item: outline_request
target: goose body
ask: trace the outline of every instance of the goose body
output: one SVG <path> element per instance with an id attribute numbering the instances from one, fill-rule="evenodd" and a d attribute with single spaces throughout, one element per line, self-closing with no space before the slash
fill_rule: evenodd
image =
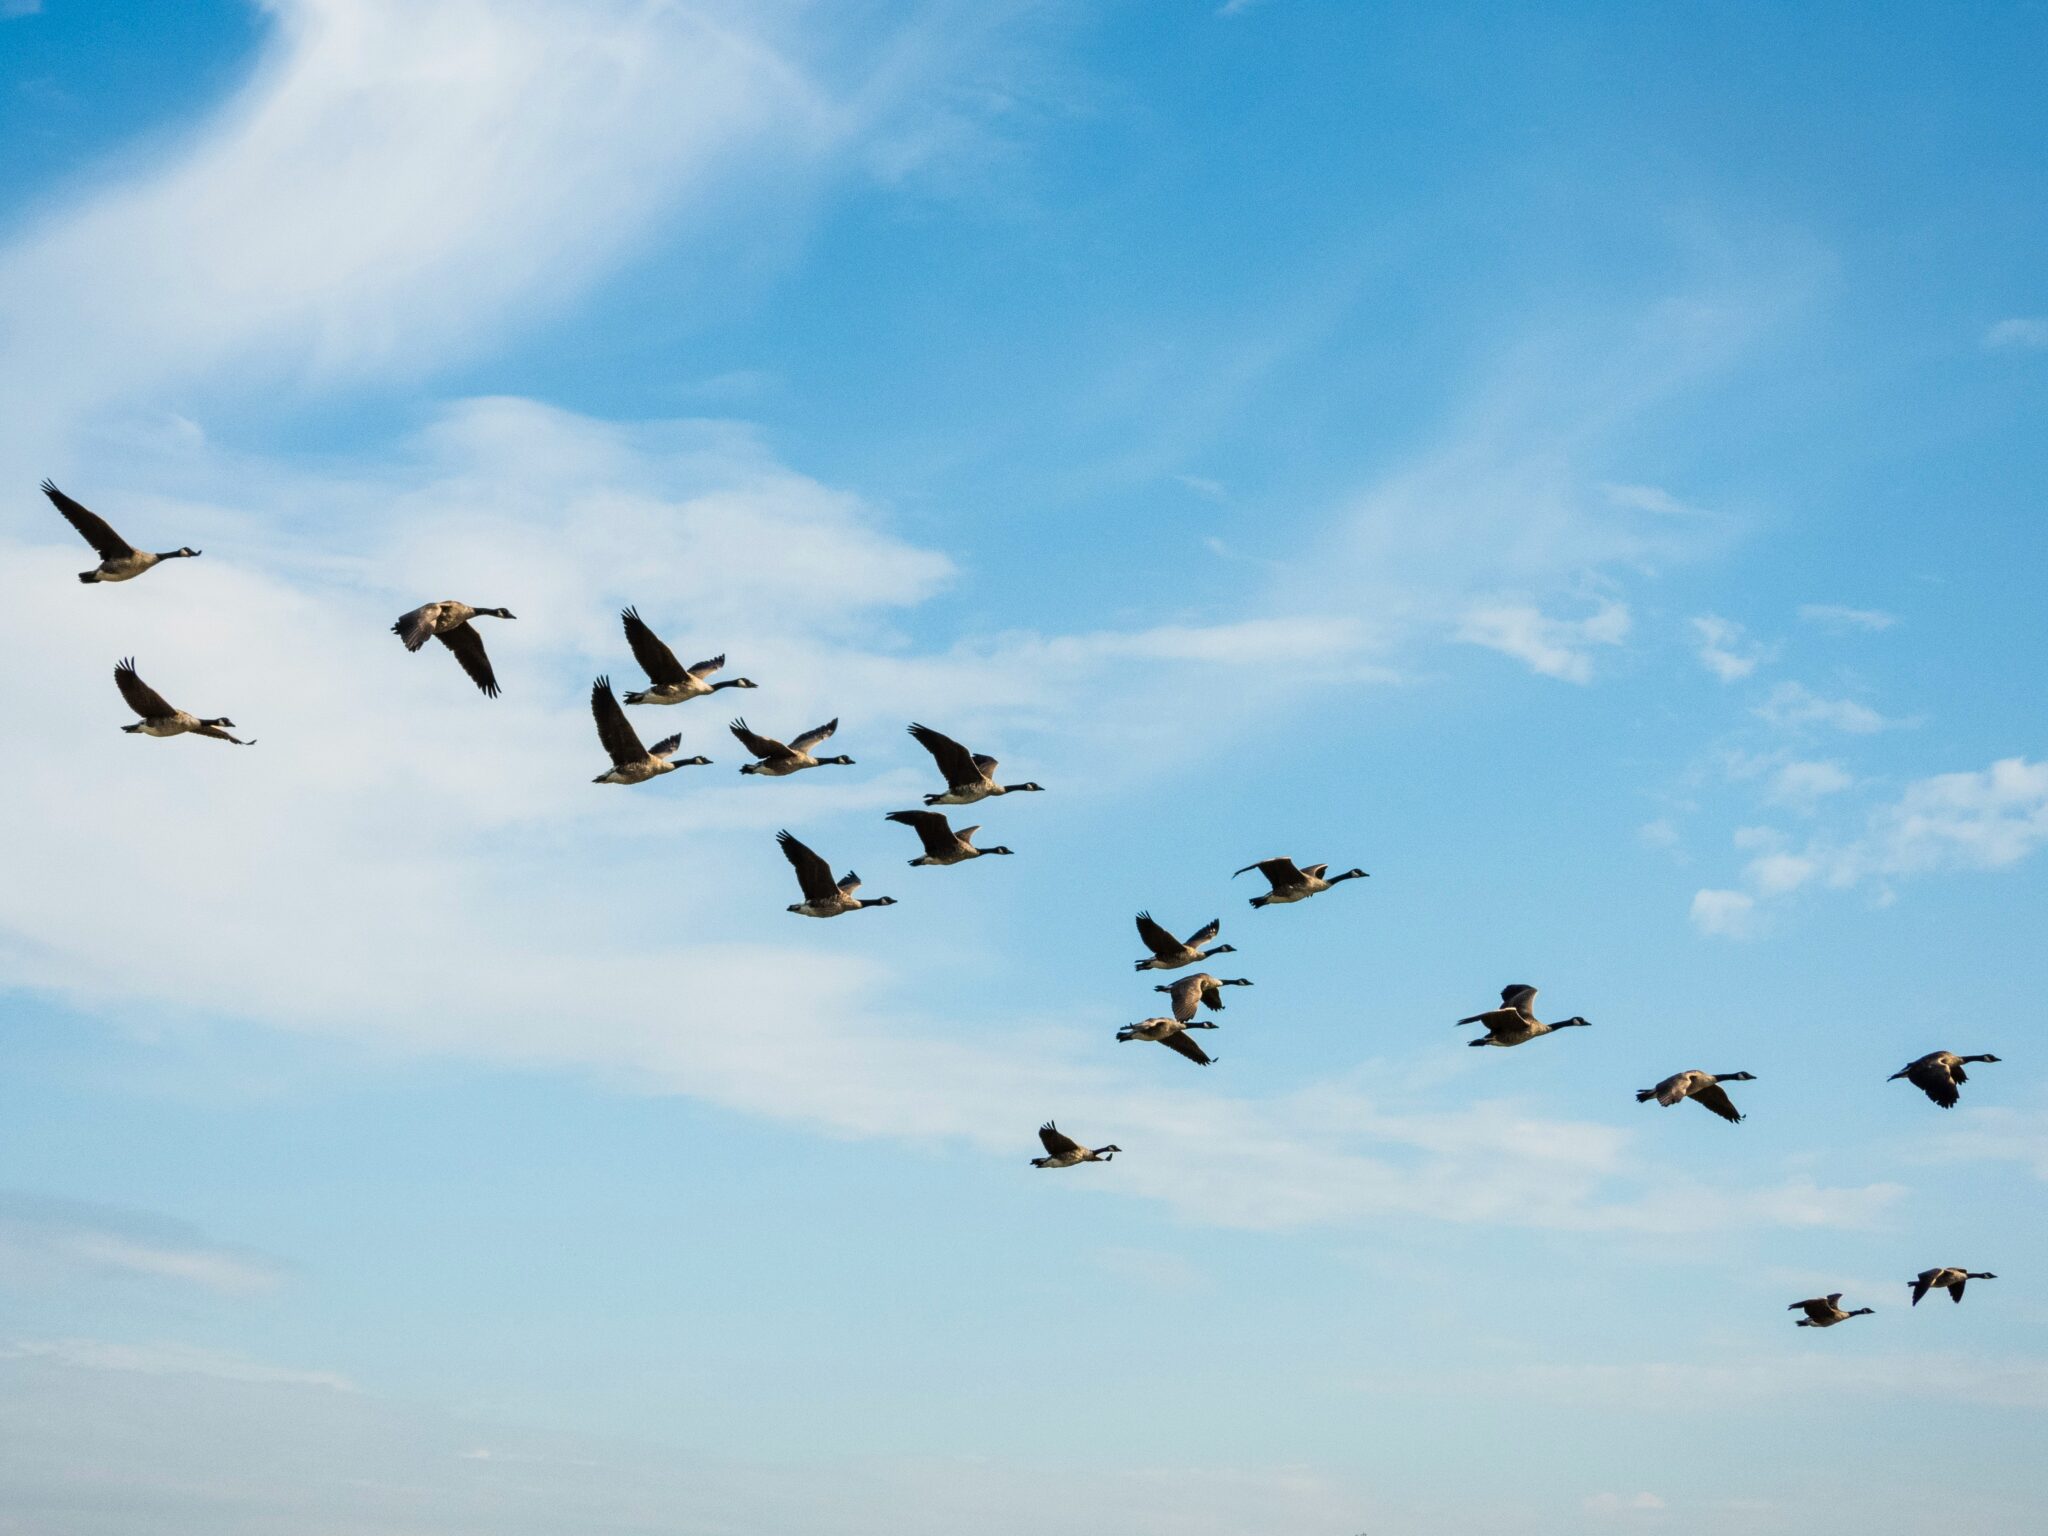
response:
<path id="1" fill-rule="evenodd" d="M 710 677 L 724 668 L 726 656 L 722 653 L 684 668 L 674 653 L 646 624 L 633 607 L 623 610 L 621 618 L 630 649 L 650 681 L 648 689 L 626 693 L 624 701 L 626 705 L 672 705 L 729 688 L 754 689 L 758 684 L 744 677 L 712 682 Z"/>
<path id="2" fill-rule="evenodd" d="M 1039 1168 L 1064 1168 L 1091 1161 L 1108 1163 L 1122 1149 L 1114 1144 L 1092 1149 L 1083 1146 L 1058 1130 L 1054 1122 L 1048 1121 L 1038 1131 L 1046 1155 L 1031 1160 L 1032 1166 Z"/>
<path id="3" fill-rule="evenodd" d="M 1215 1060 L 1187 1035 L 1186 1031 L 1194 1029 L 1213 1029 L 1217 1027 L 1214 1023 L 1155 1016 L 1120 1028 L 1116 1037 L 1120 1042 L 1143 1041 L 1160 1043 L 1200 1065 L 1209 1066 Z"/>
<path id="4" fill-rule="evenodd" d="M 729 727 L 732 733 L 758 761 L 743 765 L 739 771 L 746 775 L 786 776 L 800 771 L 825 765 L 854 765 L 854 759 L 845 755 L 820 758 L 813 755 L 811 749 L 821 744 L 836 732 L 838 722 L 836 718 L 796 737 L 788 744 L 759 735 L 749 729 L 743 719 L 733 720 Z"/>
<path id="5" fill-rule="evenodd" d="M 1723 1119 L 1733 1123 L 1741 1121 L 1744 1117 L 1736 1108 L 1720 1084 L 1733 1081 L 1752 1081 L 1754 1076 L 1747 1072 L 1712 1074 L 1696 1070 L 1690 1070 L 1668 1077 L 1653 1088 L 1639 1091 L 1636 1096 L 1639 1103 L 1654 1101 L 1667 1108 L 1690 1098 Z"/>
<path id="6" fill-rule="evenodd" d="M 925 795 L 926 806 L 974 804 L 984 799 L 1011 793 L 1043 791 L 1035 781 L 1003 786 L 994 779 L 999 762 L 991 757 L 972 753 L 958 742 L 929 727 L 914 723 L 908 727 L 909 733 L 929 752 L 947 781 L 948 788 L 942 793 Z"/>
<path id="7" fill-rule="evenodd" d="M 639 784 L 683 766 L 709 765 L 710 760 L 701 756 L 684 759 L 673 758 L 680 745 L 680 735 L 672 735 L 650 747 L 644 747 L 613 692 L 608 677 L 598 677 L 592 687 L 591 706 L 597 732 L 614 766 L 594 778 L 592 783 L 626 785 Z"/>
<path id="8" fill-rule="evenodd" d="M 79 573 L 79 581 L 86 584 L 115 583 L 131 580 L 165 561 L 199 556 L 201 551 L 188 547 L 162 552 L 151 552 L 133 547 L 102 518 L 63 492 L 47 478 L 41 485 L 43 493 L 72 526 L 101 557 L 100 564 L 91 570 Z"/>
<path id="9" fill-rule="evenodd" d="M 202 718 L 173 707 L 138 677 L 133 659 L 125 659 L 115 668 L 115 680 L 124 700 L 140 718 L 136 723 L 120 727 L 124 732 L 162 738 L 186 734 L 195 734 L 240 745 L 256 744 L 252 741 L 244 742 L 229 733 L 235 722 L 225 717 Z"/>
<path id="10" fill-rule="evenodd" d="M 1011 855 L 1013 851 L 1005 846 L 976 848 L 971 840 L 979 825 L 954 830 L 943 813 L 931 811 L 900 811 L 887 814 L 886 820 L 914 828 L 924 849 L 923 854 L 907 862 L 912 866 L 949 866 L 992 855 Z"/>
<path id="11" fill-rule="evenodd" d="M 505 608 L 480 608 L 451 599 L 425 604 L 401 617 L 393 626 L 393 632 L 399 636 L 409 652 L 416 652 L 430 639 L 437 639 L 452 653 L 477 687 L 488 697 L 498 697 L 500 689 L 481 637 L 470 621 L 481 616 L 510 620 L 515 616 Z"/>
<path id="12" fill-rule="evenodd" d="M 1145 910 L 1136 914 L 1136 925 L 1141 940 L 1152 953 L 1134 964 L 1136 970 L 1173 970 L 1200 963 L 1210 957 L 1235 950 L 1233 945 L 1219 944 L 1206 948 L 1220 933 L 1220 919 L 1214 920 L 1182 942 L 1178 940 Z"/>
<path id="13" fill-rule="evenodd" d="M 1178 978 L 1174 983 L 1155 985 L 1155 991 L 1169 994 L 1174 1017 L 1185 1023 L 1194 1019 L 1198 1004 L 1214 1011 L 1223 1011 L 1221 988 L 1227 986 L 1251 986 L 1251 980 L 1241 978 L 1223 980 L 1202 971 Z"/>
<path id="14" fill-rule="evenodd" d="M 1939 1107 L 1952 1108 L 1958 1103 L 1960 1086 L 1969 1080 L 1963 1065 L 1967 1063 L 1996 1063 L 2001 1059 L 1991 1054 L 1960 1055 L 1947 1051 L 1935 1051 L 1916 1060 L 1887 1080 L 1906 1079 L 1921 1090 Z"/>
<path id="15" fill-rule="evenodd" d="M 1577 1016 L 1554 1023 L 1541 1022 L 1533 1014 L 1533 1003 L 1539 989 L 1526 984 L 1512 984 L 1502 989 L 1502 1006 L 1457 1020 L 1458 1025 L 1478 1023 L 1485 1027 L 1487 1034 L 1468 1043 L 1474 1047 L 1489 1046 L 1512 1047 L 1561 1029 L 1572 1027 L 1589 1027 L 1589 1021 Z"/>
<path id="16" fill-rule="evenodd" d="M 1302 867 L 1289 858 L 1277 857 L 1254 862 L 1233 873 L 1233 878 L 1254 869 L 1259 870 L 1269 881 L 1271 889 L 1266 895 L 1252 898 L 1250 904 L 1255 908 L 1300 902 L 1347 880 L 1368 877 L 1366 871 L 1355 868 L 1337 876 L 1327 876 L 1328 864 L 1318 864 Z"/>
<path id="17" fill-rule="evenodd" d="M 835 882 L 828 862 L 784 829 L 777 834 L 777 841 L 796 874 L 805 900 L 787 907 L 790 912 L 814 918 L 828 918 L 863 909 L 896 904 L 894 898 L 884 897 L 861 900 L 855 895 L 861 884 L 860 877 L 851 871 Z"/>
<path id="18" fill-rule="evenodd" d="M 1871 1315 L 1874 1309 L 1867 1307 L 1844 1311 L 1839 1305 L 1842 1293 L 1833 1293 L 1823 1298 L 1814 1298 L 1790 1304 L 1788 1310 L 1802 1310 L 1806 1315 L 1795 1324 L 1800 1327 L 1828 1328 L 1855 1316 Z"/>
<path id="19" fill-rule="evenodd" d="M 1912 1305 L 1916 1306 L 1931 1289 L 1946 1289 L 1954 1302 L 1961 1303 L 1967 1282 L 1972 1279 L 1985 1280 L 1997 1278 L 1995 1274 L 1987 1272 L 1971 1272 L 1959 1267 L 1940 1267 L 1920 1273 L 1910 1285 Z"/>

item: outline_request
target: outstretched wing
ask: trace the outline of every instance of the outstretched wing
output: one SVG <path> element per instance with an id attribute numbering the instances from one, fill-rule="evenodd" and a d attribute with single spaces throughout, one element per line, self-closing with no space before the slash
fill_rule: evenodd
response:
<path id="1" fill-rule="evenodd" d="M 1159 958 L 1171 958 L 1181 953 L 1182 945 L 1145 910 L 1136 914 L 1136 925 L 1142 942 Z"/>
<path id="2" fill-rule="evenodd" d="M 613 692 L 608 677 L 602 676 L 594 681 L 591 694 L 591 709 L 600 741 L 616 767 L 622 767 L 645 760 L 649 756 Z"/>
<path id="3" fill-rule="evenodd" d="M 677 684 L 684 682 L 687 675 L 671 649 L 651 630 L 638 614 L 636 608 L 629 607 L 622 612 L 622 622 L 628 643 L 638 663 L 654 685 Z"/>
<path id="4" fill-rule="evenodd" d="M 724 667 L 726 660 L 725 653 L 692 664 L 688 670 L 691 675 L 701 679 L 716 673 Z"/>
<path id="5" fill-rule="evenodd" d="M 1528 984 L 1509 984 L 1502 989 L 1501 996 L 1502 1005 L 1526 1016 L 1533 1017 L 1534 1002 L 1538 992 L 1537 988 Z"/>
<path id="6" fill-rule="evenodd" d="M 1735 1107 L 1723 1088 L 1716 1084 L 1696 1090 L 1691 1096 L 1695 1101 L 1730 1123 L 1741 1121 L 1744 1117 Z"/>
<path id="7" fill-rule="evenodd" d="M 958 742 L 928 727 L 913 722 L 908 728 L 909 732 L 932 756 L 950 786 L 958 788 L 971 786 L 983 782 L 985 776 L 974 756 Z"/>
<path id="8" fill-rule="evenodd" d="M 437 608 L 439 604 L 429 603 L 415 609 L 400 617 L 393 625 L 392 632 L 398 635 L 409 652 L 417 652 L 433 634 L 432 627 L 428 617 L 429 610 Z"/>
<path id="9" fill-rule="evenodd" d="M 1220 933 L 1220 918 L 1214 920 L 1190 936 L 1187 942 L 1189 948 L 1199 949 L 1217 938 Z"/>
<path id="10" fill-rule="evenodd" d="M 1959 1101 L 1959 1093 L 1955 1082 L 1949 1072 L 1943 1069 L 1938 1062 L 1915 1062 L 1908 1070 L 1909 1080 L 1919 1087 L 1938 1105 L 1945 1108 L 1953 1108 Z"/>
<path id="11" fill-rule="evenodd" d="M 1042 1144 L 1049 1155 L 1057 1156 L 1081 1150 L 1079 1144 L 1056 1128 L 1055 1124 L 1049 1121 L 1040 1128 L 1038 1133 Z"/>
<path id="12" fill-rule="evenodd" d="M 887 815 L 885 819 L 914 828 L 927 854 L 938 856 L 955 850 L 957 839 L 946 816 L 933 811 L 898 811 Z"/>
<path id="13" fill-rule="evenodd" d="M 750 730 L 743 719 L 736 719 L 730 723 L 729 729 L 754 757 L 763 759 L 791 756 L 790 748 L 778 741 L 760 735 Z"/>
<path id="14" fill-rule="evenodd" d="M 1935 1272 L 1930 1271 L 1919 1276 L 1911 1285 L 1911 1302 L 1915 1306 L 1921 1301 L 1931 1288 Z"/>
<path id="15" fill-rule="evenodd" d="M 1209 979 L 1206 975 L 1199 974 L 1181 977 L 1172 983 L 1169 989 L 1169 995 L 1173 1016 L 1183 1025 L 1193 1019 L 1204 987 Z"/>
<path id="16" fill-rule="evenodd" d="M 177 712 L 159 694 L 140 679 L 132 659 L 124 659 L 115 669 L 115 679 L 125 701 L 135 713 L 145 719 L 155 719 L 169 717 Z"/>
<path id="17" fill-rule="evenodd" d="M 830 738 L 836 732 L 839 723 L 837 717 L 795 737 L 790 745 L 796 752 L 808 752 Z"/>
<path id="18" fill-rule="evenodd" d="M 1269 858 L 1248 865 L 1233 873 L 1233 878 L 1252 869 L 1260 870 L 1275 890 L 1303 882 L 1302 870 L 1290 858 Z"/>
<path id="19" fill-rule="evenodd" d="M 1192 1061 L 1205 1066 L 1211 1064 L 1213 1059 L 1193 1040 L 1183 1032 L 1177 1031 L 1163 1038 L 1161 1043 Z"/>
<path id="20" fill-rule="evenodd" d="M 825 860 L 787 831 L 778 831 L 777 840 L 785 856 L 795 871 L 806 901 L 828 900 L 839 891 Z"/>
<path id="21" fill-rule="evenodd" d="M 441 632 L 436 637 L 452 652 L 464 670 L 486 696 L 498 697 L 500 690 L 480 634 L 473 625 L 466 623 L 454 629 Z"/>
<path id="22" fill-rule="evenodd" d="M 41 486 L 43 492 L 72 526 L 103 559 L 117 559 L 137 553 L 106 521 L 58 489 L 53 482 L 46 479 Z"/>

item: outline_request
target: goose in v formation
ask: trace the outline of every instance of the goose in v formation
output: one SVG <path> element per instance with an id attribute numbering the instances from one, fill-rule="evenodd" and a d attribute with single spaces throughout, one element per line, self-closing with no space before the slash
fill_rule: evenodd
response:
<path id="1" fill-rule="evenodd" d="M 1218 1028 L 1213 1022 L 1173 1017 L 1154 1017 L 1125 1026 L 1118 1031 L 1116 1038 L 1119 1042 L 1142 1041 L 1160 1043 L 1200 1065 L 1207 1066 L 1215 1060 L 1187 1035 L 1188 1030 Z"/>
<path id="2" fill-rule="evenodd" d="M 133 658 L 120 661 L 115 670 L 115 680 L 124 700 L 140 718 L 136 723 L 120 727 L 124 732 L 164 738 L 185 734 L 196 734 L 240 745 L 254 745 L 254 740 L 245 742 L 230 734 L 235 722 L 225 717 L 202 718 L 173 707 L 138 676 Z"/>
<path id="3" fill-rule="evenodd" d="M 1151 952 L 1150 956 L 1134 963 L 1135 970 L 1172 970 L 1199 963 L 1210 957 L 1235 950 L 1233 945 L 1219 944 L 1204 949 L 1220 933 L 1220 919 L 1214 920 L 1190 936 L 1184 943 L 1178 940 L 1145 910 L 1136 914 L 1136 925 L 1141 940 Z"/>
<path id="4" fill-rule="evenodd" d="M 1224 1007 L 1220 988 L 1227 986 L 1249 986 L 1253 983 L 1246 978 L 1220 979 L 1204 971 L 1177 978 L 1173 983 L 1155 985 L 1155 991 L 1169 994 L 1174 1017 L 1185 1023 L 1194 1018 L 1197 1005 L 1205 1006 L 1212 1011 L 1222 1011 Z"/>
<path id="5" fill-rule="evenodd" d="M 1689 1098 L 1731 1123 L 1740 1122 L 1744 1117 L 1736 1108 L 1720 1084 L 1735 1081 L 1754 1081 L 1753 1075 L 1747 1072 L 1712 1074 L 1696 1070 L 1690 1070 L 1668 1077 L 1653 1088 L 1638 1091 L 1636 1097 L 1639 1104 L 1653 1100 L 1668 1108 Z"/>
<path id="6" fill-rule="evenodd" d="M 52 481 L 45 479 L 40 489 L 71 525 L 101 557 L 101 563 L 92 570 L 79 573 L 78 580 L 84 584 L 116 583 L 133 579 L 167 560 L 198 557 L 202 552 L 189 546 L 165 552 L 152 552 L 138 549 L 131 545 L 102 518 L 63 492 Z"/>
<path id="7" fill-rule="evenodd" d="M 1299 902 L 1348 880 L 1368 877 L 1367 872 L 1356 868 L 1335 876 L 1327 876 L 1328 864 L 1318 864 L 1302 867 L 1289 858 L 1277 857 L 1256 861 L 1233 873 L 1233 878 L 1256 868 L 1268 879 L 1271 889 L 1268 894 L 1250 899 L 1253 908 Z"/>
<path id="8" fill-rule="evenodd" d="M 673 755 L 680 747 L 681 735 L 672 735 L 650 747 L 644 747 L 614 694 L 608 676 L 595 679 L 591 694 L 591 708 L 599 738 L 614 766 L 593 779 L 592 783 L 628 785 L 639 784 L 683 766 L 709 765 L 710 759 L 700 756 L 677 760 Z"/>
<path id="9" fill-rule="evenodd" d="M 1502 989 L 1500 1007 L 1457 1020 L 1458 1025 L 1478 1023 L 1485 1027 L 1487 1034 L 1468 1043 L 1473 1047 L 1490 1046 L 1512 1047 L 1561 1029 L 1572 1027 L 1589 1027 L 1590 1022 L 1579 1015 L 1553 1023 L 1544 1023 L 1535 1017 L 1532 1006 L 1539 989 L 1527 984 L 1510 984 Z"/>
<path id="10" fill-rule="evenodd" d="M 1964 1063 L 1996 1063 L 2001 1059 L 1991 1054 L 1958 1055 L 1945 1050 L 1928 1053 L 1891 1076 L 1888 1081 L 1904 1078 L 1920 1089 L 1939 1107 L 1952 1108 L 1959 1102 L 1959 1087 L 1968 1081 Z"/>
<path id="11" fill-rule="evenodd" d="M 926 806 L 972 804 L 991 797 L 1020 792 L 1041 792 L 1043 787 L 1035 782 L 1006 785 L 997 783 L 994 776 L 999 764 L 995 758 L 972 753 L 960 743 L 922 724 L 912 723 L 907 730 L 931 755 L 947 781 L 948 789 L 940 794 L 929 794 L 924 797 Z"/>
<path id="12" fill-rule="evenodd" d="M 744 677 L 712 682 L 707 679 L 723 668 L 727 659 L 723 653 L 685 668 L 672 651 L 646 624 L 633 607 L 623 610 L 621 617 L 627 641 L 638 663 L 648 676 L 651 684 L 646 690 L 627 692 L 624 702 L 628 705 L 671 705 L 729 688 L 753 689 L 758 685 Z"/>
<path id="13" fill-rule="evenodd" d="M 863 900 L 855 895 L 862 882 L 857 874 L 851 871 L 835 882 L 828 862 L 787 831 L 777 832 L 777 841 L 796 874 L 805 900 L 785 908 L 790 912 L 810 917 L 827 918 L 862 909 L 896 904 L 895 898 L 880 897 Z"/>
<path id="14" fill-rule="evenodd" d="M 454 655 L 466 673 L 486 696 L 495 698 L 501 692 L 481 637 L 470 621 L 482 616 L 512 621 L 515 616 L 504 607 L 480 608 L 453 599 L 426 604 L 402 616 L 393 626 L 393 632 L 399 636 L 409 652 L 417 652 L 429 638 L 438 639 Z"/>
<path id="15" fill-rule="evenodd" d="M 924 849 L 923 854 L 907 862 L 912 866 L 949 866 L 992 855 L 1011 855 L 1014 851 L 1005 846 L 978 848 L 972 844 L 973 834 L 979 830 L 979 824 L 954 830 L 943 813 L 932 811 L 899 811 L 886 814 L 886 820 L 911 827 L 917 834 Z"/>
<path id="16" fill-rule="evenodd" d="M 1828 1328 L 1855 1316 L 1871 1315 L 1875 1309 L 1865 1307 L 1846 1311 L 1838 1305 L 1843 1293 L 1832 1293 L 1823 1298 L 1813 1298 L 1789 1304 L 1788 1310 L 1801 1310 L 1806 1315 L 1795 1324 L 1799 1327 Z"/>
<path id="17" fill-rule="evenodd" d="M 1916 1306 L 1930 1290 L 1938 1288 L 1947 1290 L 1956 1304 L 1961 1302 L 1968 1280 L 1987 1280 L 1999 1277 L 1989 1272 L 1972 1272 L 1959 1267 L 1938 1267 L 1921 1273 L 1911 1283 L 1911 1304 Z"/>
<path id="18" fill-rule="evenodd" d="M 854 766 L 855 760 L 844 754 L 822 758 L 812 755 L 811 749 L 821 744 L 836 732 L 839 722 L 836 718 L 799 735 L 786 744 L 758 734 L 749 729 L 744 719 L 736 719 L 728 726 L 732 733 L 758 761 L 743 765 L 739 771 L 746 775 L 786 776 L 803 770 L 826 765 Z"/>
<path id="19" fill-rule="evenodd" d="M 1038 1168 L 1064 1168 L 1091 1161 L 1108 1163 L 1122 1149 L 1113 1144 L 1091 1149 L 1083 1146 L 1061 1131 L 1049 1120 L 1040 1129 L 1038 1133 L 1047 1155 L 1031 1159 L 1031 1165 Z"/>

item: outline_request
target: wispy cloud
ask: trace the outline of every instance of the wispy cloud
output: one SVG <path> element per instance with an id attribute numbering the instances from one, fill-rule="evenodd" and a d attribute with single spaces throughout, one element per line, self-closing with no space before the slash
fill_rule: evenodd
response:
<path id="1" fill-rule="evenodd" d="M 1880 632 L 1893 626 L 1897 621 L 1895 616 L 1882 610 L 1866 609 L 1833 604 L 1802 604 L 1798 609 L 1798 615 L 1802 621 L 1838 632 L 1858 631 Z"/>
<path id="2" fill-rule="evenodd" d="M 179 1343 L 126 1344 L 90 1339 L 0 1340 L 0 1360 L 44 1361 L 81 1370 L 156 1376 L 197 1376 L 235 1383 L 317 1387 L 340 1392 L 355 1390 L 347 1378 L 333 1372 L 284 1367 L 202 1347 Z"/>
<path id="3" fill-rule="evenodd" d="M 1746 937 L 1753 933 L 1756 901 L 1754 897 L 1742 891 L 1723 889 L 1701 889 L 1695 893 L 1690 906 L 1690 919 L 1702 932 L 1723 937 Z"/>
<path id="4" fill-rule="evenodd" d="M 1823 697 L 1798 682 L 1787 681 L 1778 685 L 1754 713 L 1776 727 L 1791 729 L 1819 728 L 1853 734 L 1873 734 L 1908 722 L 1890 719 L 1869 706 L 1851 699 Z"/>
<path id="5" fill-rule="evenodd" d="M 1989 327 L 1983 336 L 1983 345 L 1993 349 L 2048 349 L 2048 318 L 2036 317 L 2014 317 L 2000 320 Z"/>
<path id="6" fill-rule="evenodd" d="M 212 1242 L 186 1224 L 121 1209 L 0 1192 L 0 1279 L 39 1285 L 68 1285 L 84 1278 L 162 1281 L 232 1297 L 270 1291 L 282 1283 L 283 1269 L 268 1259 Z"/>
<path id="7" fill-rule="evenodd" d="M 1630 632 L 1631 616 L 1626 603 L 1604 599 L 1593 614 L 1579 619 L 1555 619 L 1528 605 L 1516 603 L 1480 603 L 1467 610 L 1456 629 L 1456 639 L 1500 652 L 1521 661 L 1538 674 L 1580 684 L 1590 683 L 1593 675 L 1593 646 L 1620 646 Z"/>
<path id="8" fill-rule="evenodd" d="M 1770 654 L 1768 648 L 1744 640 L 1744 626 L 1714 615 L 1702 615 L 1691 619 L 1691 626 L 1699 643 L 1697 654 L 1702 664 L 1724 683 L 1738 681 L 1751 675 Z"/>

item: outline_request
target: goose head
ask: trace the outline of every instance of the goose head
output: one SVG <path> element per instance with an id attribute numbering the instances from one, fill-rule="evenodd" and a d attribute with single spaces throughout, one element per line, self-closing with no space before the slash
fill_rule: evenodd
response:
<path id="1" fill-rule="evenodd" d="M 1722 1083 L 1737 1081 L 1751 1081 L 1756 1080 L 1753 1074 L 1746 1072 L 1714 1074 L 1716 1081 Z"/>
<path id="2" fill-rule="evenodd" d="M 225 717 L 220 717 L 209 719 L 202 719 L 199 723 L 205 726 L 222 729 L 236 729 L 235 722 Z"/>
<path id="3" fill-rule="evenodd" d="M 476 612 L 479 616 L 489 616 L 511 621 L 515 616 L 508 609 L 501 607 L 477 609 Z"/>
<path id="4" fill-rule="evenodd" d="M 186 545 L 159 558 L 189 558 L 198 557 L 202 552 Z"/>
<path id="5" fill-rule="evenodd" d="M 977 850 L 982 856 L 998 855 L 1013 855 L 1013 851 L 1005 846 L 996 846 Z"/>
<path id="6" fill-rule="evenodd" d="M 888 897 L 863 898 L 858 905 L 863 908 L 887 906 L 897 904 L 897 899 Z"/>
<path id="7" fill-rule="evenodd" d="M 839 765 L 850 766 L 855 765 L 855 760 L 848 756 L 844 754 L 817 759 L 819 765 Z"/>
<path id="8" fill-rule="evenodd" d="M 1213 956 L 1225 953 L 1232 953 L 1236 952 L 1235 946 L 1226 943 L 1213 946 L 1202 952 L 1207 956 Z"/>
<path id="9" fill-rule="evenodd" d="M 687 758 L 669 760 L 669 767 L 674 768 L 685 766 L 705 766 L 712 765 L 712 760 L 701 755 L 697 755 Z"/>
<path id="10" fill-rule="evenodd" d="M 1034 781 L 1003 786 L 1003 793 L 1034 792 L 1042 792 L 1044 787 Z"/>
<path id="11" fill-rule="evenodd" d="M 1576 1015 L 1551 1025 L 1553 1029 L 1569 1027 L 1590 1027 L 1590 1021 L 1583 1017 Z"/>

